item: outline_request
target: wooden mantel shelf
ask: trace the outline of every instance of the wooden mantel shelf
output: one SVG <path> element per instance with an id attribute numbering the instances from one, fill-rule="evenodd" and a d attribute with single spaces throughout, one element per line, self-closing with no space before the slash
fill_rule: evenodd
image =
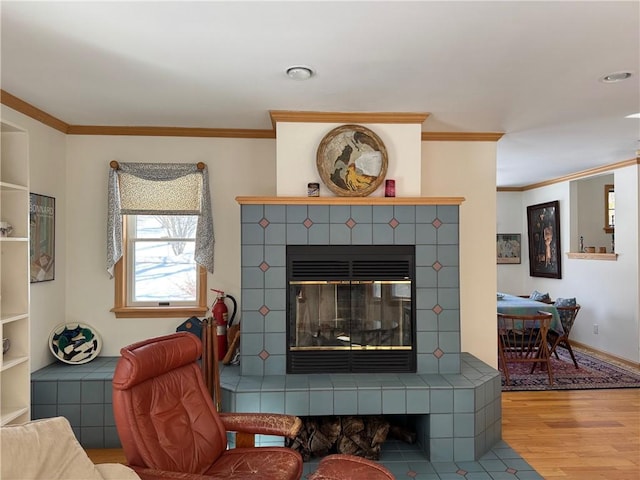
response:
<path id="1" fill-rule="evenodd" d="M 256 204 L 285 205 L 459 205 L 466 199 L 463 197 L 294 197 L 278 196 L 274 197 L 254 196 L 239 196 L 235 198 L 238 204 Z"/>
<path id="2" fill-rule="evenodd" d="M 568 259 L 575 259 L 598 260 L 602 260 L 617 261 L 618 254 L 614 253 L 592 253 L 570 252 L 566 252 Z"/>

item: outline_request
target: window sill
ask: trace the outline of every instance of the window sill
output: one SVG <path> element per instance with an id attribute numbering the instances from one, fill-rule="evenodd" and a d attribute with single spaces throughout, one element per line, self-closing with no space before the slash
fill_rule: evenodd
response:
<path id="1" fill-rule="evenodd" d="M 614 253 L 586 253 L 572 252 L 568 252 L 566 256 L 570 259 L 574 259 L 597 260 L 602 260 L 617 261 L 618 254 Z"/>
<path id="2" fill-rule="evenodd" d="M 116 318 L 188 318 L 193 316 L 200 317 L 204 316 L 209 308 L 194 306 L 192 307 L 115 307 L 110 310 L 115 313 Z"/>

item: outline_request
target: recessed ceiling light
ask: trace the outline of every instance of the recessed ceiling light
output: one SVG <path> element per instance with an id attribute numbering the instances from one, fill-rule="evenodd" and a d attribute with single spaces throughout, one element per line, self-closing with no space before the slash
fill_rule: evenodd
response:
<path id="1" fill-rule="evenodd" d="M 622 71 L 618 72 L 611 73 L 601 77 L 600 81 L 607 83 L 615 83 L 626 80 L 632 76 L 631 72 Z"/>
<path id="2" fill-rule="evenodd" d="M 625 118 L 640 118 L 640 112 L 638 113 L 631 114 L 626 116 Z"/>
<path id="3" fill-rule="evenodd" d="M 315 72 L 309 67 L 301 65 L 293 66 L 286 69 L 287 76 L 295 80 L 306 80 L 312 77 Z"/>

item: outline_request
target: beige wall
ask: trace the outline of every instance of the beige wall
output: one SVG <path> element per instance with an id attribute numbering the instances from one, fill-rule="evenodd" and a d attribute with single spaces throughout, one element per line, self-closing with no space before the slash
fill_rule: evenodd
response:
<path id="1" fill-rule="evenodd" d="M 496 306 L 496 288 L 497 276 L 495 246 L 496 242 L 496 142 L 422 142 L 422 196 L 462 196 L 466 199 L 460 207 L 460 264 L 461 328 L 461 347 L 492 366 L 497 367 Z"/>
<path id="2" fill-rule="evenodd" d="M 114 136 L 66 136 L 9 109 L 3 108 L 2 117 L 27 129 L 30 135 L 32 191 L 57 197 L 56 236 L 56 280 L 32 286 L 32 370 L 40 368 L 54 359 L 48 352 L 47 339 L 50 331 L 57 323 L 79 321 L 91 324 L 102 335 L 104 343 L 102 355 L 117 356 L 122 346 L 147 337 L 172 332 L 183 319 L 118 319 L 109 311 L 113 304 L 113 283 L 106 271 L 106 208 L 108 163 L 114 159 L 123 162 L 205 162 L 209 169 L 216 241 L 216 272 L 207 279 L 209 287 L 222 289 L 240 299 L 240 218 L 235 196 L 276 195 L 276 142 L 272 140 Z M 389 178 L 396 177 L 398 194 L 410 196 L 462 196 L 467 199 L 461 206 L 461 283 L 462 347 L 488 363 L 495 365 L 495 167 L 495 142 L 423 142 L 404 150 L 395 150 L 390 140 L 393 158 L 404 157 L 411 159 L 408 165 L 390 164 Z M 305 195 L 308 180 L 296 171 L 293 184 L 301 190 L 290 195 Z M 405 131 L 410 137 L 420 139 L 418 129 Z M 414 194 L 413 177 L 420 178 L 421 184 Z M 307 163 L 315 167 L 315 146 Z"/>
<path id="3" fill-rule="evenodd" d="M 106 271 L 106 242 L 107 176 L 111 159 L 123 162 L 205 162 L 209 171 L 214 222 L 216 271 L 208 277 L 208 286 L 226 291 L 239 299 L 240 293 L 240 210 L 234 198 L 240 195 L 275 195 L 275 146 L 273 140 L 245 140 L 205 138 L 101 136 L 69 136 L 67 153 L 68 171 L 68 248 L 69 253 L 66 303 L 68 321 L 83 320 L 92 325 L 100 332 L 104 340 L 103 355 L 118 356 L 121 346 L 152 336 L 173 332 L 184 319 L 118 319 L 109 311 L 113 304 L 113 283 Z M 209 291 L 209 305 L 215 296 Z"/>
<path id="4" fill-rule="evenodd" d="M 316 182 L 321 184 L 320 196 L 330 196 L 334 195 L 321 181 L 316 162 L 316 150 L 324 136 L 341 124 L 296 122 L 278 122 L 277 127 L 277 194 L 281 196 L 306 196 L 308 182 Z M 388 154 L 388 168 L 386 178 L 395 180 L 397 196 L 420 196 L 421 149 L 420 144 L 421 126 L 417 124 L 362 124 L 377 134 L 384 144 Z M 371 196 L 384 196 L 384 182 Z"/>

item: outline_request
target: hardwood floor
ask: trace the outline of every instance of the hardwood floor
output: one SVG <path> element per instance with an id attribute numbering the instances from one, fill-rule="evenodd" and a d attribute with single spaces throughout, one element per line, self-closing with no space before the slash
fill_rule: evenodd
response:
<path id="1" fill-rule="evenodd" d="M 640 389 L 619 389 L 611 390 L 556 391 L 544 392 L 505 392 L 502 397 L 503 411 L 503 439 L 514 449 L 547 480 L 639 480 L 640 472 Z M 118 449 L 87 450 L 89 455 L 95 463 L 124 462 L 122 451 Z"/>
<path id="2" fill-rule="evenodd" d="M 544 392 L 505 392 L 502 397 L 503 411 L 503 439 L 514 449 L 547 480 L 599 480 L 603 479 L 636 480 L 640 479 L 640 389 L 619 389 L 611 390 L 554 391 Z"/>

